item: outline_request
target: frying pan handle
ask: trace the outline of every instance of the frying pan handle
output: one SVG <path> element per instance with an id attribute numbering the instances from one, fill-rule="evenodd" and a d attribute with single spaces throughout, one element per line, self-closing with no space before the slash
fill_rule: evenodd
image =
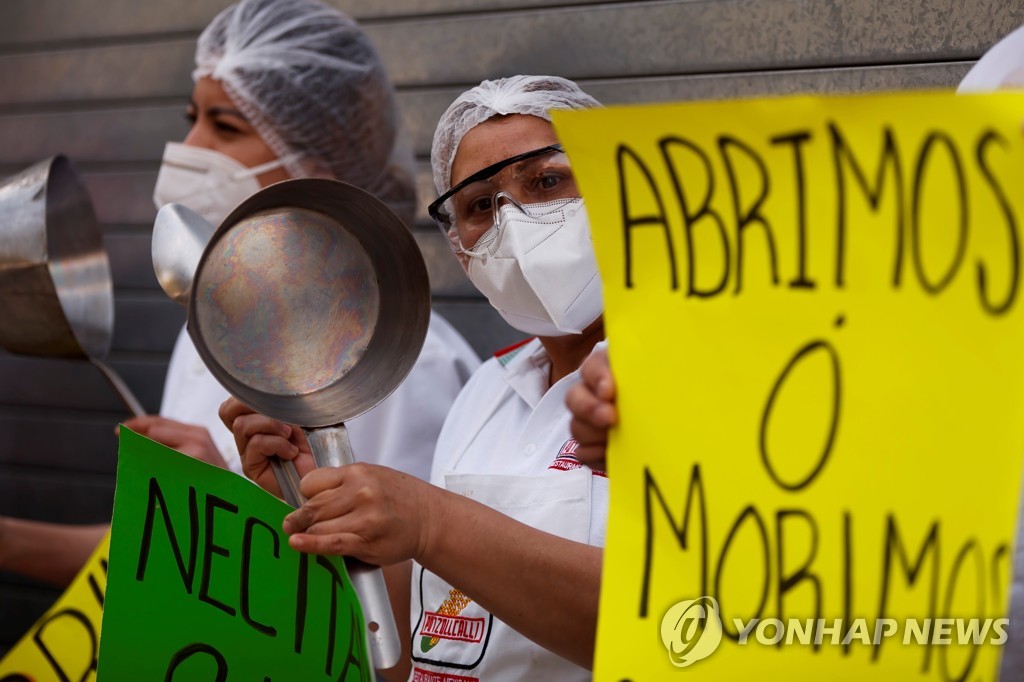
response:
<path id="1" fill-rule="evenodd" d="M 401 654 L 401 646 L 382 571 L 379 567 L 367 564 L 351 557 L 345 557 L 346 568 L 364 612 L 367 640 L 376 667 L 383 669 L 394 667 L 399 661 Z M 353 463 L 354 459 L 348 433 L 343 423 L 336 426 L 313 429 L 303 429 L 309 443 L 317 467 L 339 467 Z"/>
<path id="2" fill-rule="evenodd" d="M 294 508 L 297 508 L 305 502 L 305 498 L 300 490 L 300 478 L 293 462 L 289 461 L 285 462 L 275 456 L 269 459 L 275 477 L 281 489 L 285 501 Z"/>
<path id="3" fill-rule="evenodd" d="M 103 374 L 111 384 L 125 404 L 136 418 L 146 415 L 146 411 L 125 382 L 113 369 L 104 362 L 96 358 L 90 357 L 89 359 Z"/>
<path id="4" fill-rule="evenodd" d="M 354 463 L 355 461 L 348 433 L 343 423 L 335 426 L 315 429 L 303 429 L 311 448 L 316 467 L 339 467 Z"/>

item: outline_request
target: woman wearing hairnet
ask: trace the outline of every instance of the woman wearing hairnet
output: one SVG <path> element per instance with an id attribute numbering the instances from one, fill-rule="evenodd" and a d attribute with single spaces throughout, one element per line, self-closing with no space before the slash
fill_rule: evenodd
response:
<path id="1" fill-rule="evenodd" d="M 168 142 L 153 194 L 157 206 L 170 202 L 185 204 L 217 226 L 239 202 L 268 184 L 294 177 L 324 177 L 342 180 L 377 195 L 410 224 L 415 203 L 411 152 L 399 143 L 399 120 L 391 86 L 378 54 L 356 23 L 339 11 L 314 0 L 245 0 L 222 11 L 200 35 L 196 51 L 195 85 L 186 114 L 193 125 L 183 143 Z M 435 442 L 451 403 L 479 361 L 467 342 L 436 313 L 431 319 L 422 352 L 405 382 L 375 409 L 346 423 L 354 447 L 371 460 L 425 479 L 428 475 Z M 160 415 L 126 420 L 127 427 L 200 459 L 242 471 L 233 436 L 218 420 L 218 407 L 229 396 L 206 369 L 183 329 L 172 353 Z M 107 527 L 48 526 L 0 518 L 0 567 L 63 584 L 71 579 Z"/>
<path id="2" fill-rule="evenodd" d="M 589 679 L 593 655 L 608 488 L 605 476 L 578 463 L 568 428 L 565 391 L 576 380 L 580 364 L 603 338 L 601 287 L 590 239 L 587 215 L 564 152 L 558 144 L 548 110 L 596 107 L 598 102 L 561 77 L 517 77 L 484 82 L 457 98 L 437 126 L 432 151 L 434 182 L 440 196 L 429 208 L 470 278 L 511 326 L 538 337 L 498 354 L 475 373 L 455 403 L 439 438 L 429 485 L 385 468 L 359 464 L 337 469 L 317 469 L 295 462 L 306 472 L 301 487 L 309 501 L 284 521 L 292 547 L 304 552 L 344 554 L 384 567 L 412 559 L 411 633 L 406 638 L 414 679 L 559 680 Z M 244 435 L 260 432 L 273 439 L 270 421 L 252 414 L 235 418 L 229 402 L 221 414 L 233 426 L 248 474 L 273 493 L 278 490 L 261 447 L 246 446 Z"/>
<path id="3" fill-rule="evenodd" d="M 221 12 L 201 34 L 196 51 L 195 86 L 187 114 L 193 125 L 183 143 L 168 143 L 154 193 L 155 204 L 183 203 L 217 226 L 238 203 L 268 184 L 291 177 L 327 177 L 350 183 L 380 197 L 411 225 L 416 204 L 411 151 L 399 142 L 399 120 L 391 86 L 378 53 L 358 26 L 348 16 L 315 0 L 246 0 Z M 438 432 L 453 399 L 479 361 L 467 343 L 443 318 L 433 314 L 421 355 L 406 381 L 386 400 L 365 415 L 347 422 L 353 445 L 375 461 L 426 479 Z M 241 471 L 232 436 L 217 419 L 218 406 L 229 396 L 205 368 L 184 329 L 180 333 L 170 363 L 160 416 L 125 421 L 128 427 L 178 449 L 186 438 L 197 442 L 207 433 L 216 434 L 200 457 L 211 460 L 222 452 L 232 470 Z"/>

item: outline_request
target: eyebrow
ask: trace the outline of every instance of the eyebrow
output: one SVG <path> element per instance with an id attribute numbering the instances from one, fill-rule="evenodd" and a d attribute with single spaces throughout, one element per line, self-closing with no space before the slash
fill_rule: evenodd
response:
<path id="1" fill-rule="evenodd" d="M 242 113 L 235 109 L 224 106 L 217 105 L 206 108 L 207 114 L 216 115 L 225 115 L 235 117 L 247 123 L 248 123 L 248 119 Z M 194 109 L 198 109 L 200 108 L 192 98 L 190 97 L 188 101 L 188 106 Z"/>

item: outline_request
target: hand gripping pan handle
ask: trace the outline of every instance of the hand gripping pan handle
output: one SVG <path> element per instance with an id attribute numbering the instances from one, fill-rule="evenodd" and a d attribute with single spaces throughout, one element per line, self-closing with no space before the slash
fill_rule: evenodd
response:
<path id="1" fill-rule="evenodd" d="M 379 567 L 370 565 L 351 557 L 346 557 L 345 561 L 349 576 L 363 608 L 368 642 L 376 667 L 386 669 L 396 666 L 401 656 L 401 646 L 382 571 Z M 313 429 L 303 429 L 310 444 L 314 459 L 318 467 L 339 467 L 352 464 L 354 459 L 349 437 L 344 423 L 335 426 Z"/>
<path id="2" fill-rule="evenodd" d="M 369 648 L 376 667 L 386 669 L 396 666 L 401 656 L 401 646 L 385 583 L 381 569 L 347 556 L 345 562 L 349 577 L 358 596 L 364 613 Z M 348 433 L 343 423 L 335 426 L 313 429 L 303 429 L 309 443 L 317 467 L 340 467 L 353 463 L 354 459 Z M 277 479 L 287 502 L 296 508 L 306 501 L 299 488 L 299 477 L 293 463 L 272 458 L 271 462 Z"/>

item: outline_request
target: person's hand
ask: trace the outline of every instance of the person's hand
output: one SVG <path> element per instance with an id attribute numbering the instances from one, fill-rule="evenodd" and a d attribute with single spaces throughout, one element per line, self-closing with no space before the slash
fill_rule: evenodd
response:
<path id="1" fill-rule="evenodd" d="M 289 544 L 299 552 L 351 556 L 373 565 L 386 566 L 408 559 L 419 559 L 425 552 L 433 529 L 444 529 L 443 516 L 446 492 L 419 479 L 386 467 L 360 463 L 345 466 L 320 468 L 303 477 L 300 489 L 308 499 L 304 505 L 284 518 L 284 529 L 290 536 Z"/>
<path id="2" fill-rule="evenodd" d="M 243 473 L 265 490 L 281 498 L 282 492 L 273 471 L 270 457 L 293 462 L 301 478 L 315 468 L 310 447 L 301 429 L 259 414 L 232 396 L 219 407 L 219 417 L 228 429 L 232 431 L 242 462 Z"/>
<path id="3" fill-rule="evenodd" d="M 580 445 L 574 453 L 580 461 L 594 469 L 607 471 L 606 452 L 609 428 L 618 423 L 615 385 L 605 348 L 598 348 L 591 353 L 581 366 L 581 380 L 570 388 L 566 397 L 566 403 L 572 415 L 570 431 Z"/>
<path id="4" fill-rule="evenodd" d="M 213 441 L 208 430 L 204 427 L 180 422 L 155 415 L 146 415 L 125 420 L 123 424 L 130 429 L 159 443 L 204 462 L 227 469 L 227 463 Z"/>

